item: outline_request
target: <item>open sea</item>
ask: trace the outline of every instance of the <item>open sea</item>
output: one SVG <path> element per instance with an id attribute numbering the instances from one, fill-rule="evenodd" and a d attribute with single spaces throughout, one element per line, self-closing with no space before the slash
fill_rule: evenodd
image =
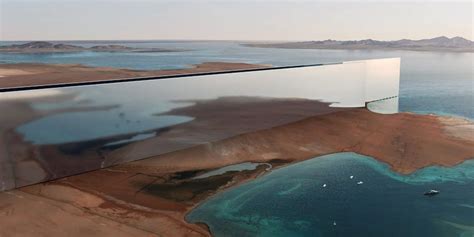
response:
<path id="1" fill-rule="evenodd" d="M 386 165 L 371 158 L 351 153 L 339 153 L 306 161 L 273 171 L 262 177 L 214 196 L 189 214 L 187 218 L 191 222 L 204 222 L 210 226 L 212 233 L 216 236 L 435 236 L 474 236 L 474 159 L 452 168 L 428 167 L 408 176 L 402 176 L 390 171 Z M 273 49 L 243 47 L 239 42 L 219 41 L 119 41 L 79 42 L 65 42 L 88 47 L 101 44 L 118 44 L 139 48 L 161 48 L 182 50 L 178 52 L 131 53 L 111 52 L 48 53 L 26 54 L 0 53 L 0 63 L 20 63 L 24 62 L 68 64 L 78 64 L 147 70 L 184 68 L 203 62 L 241 62 L 282 66 L 392 57 L 401 57 L 401 73 L 399 111 L 455 116 L 474 120 L 474 53 L 468 53 L 362 50 Z M 432 198 L 423 196 L 423 192 L 433 188 L 441 190 L 441 194 Z M 0 42 L 3 46 L 13 42 Z M 364 181 L 360 186 L 357 181 Z M 322 184 L 328 185 L 322 189 Z"/>

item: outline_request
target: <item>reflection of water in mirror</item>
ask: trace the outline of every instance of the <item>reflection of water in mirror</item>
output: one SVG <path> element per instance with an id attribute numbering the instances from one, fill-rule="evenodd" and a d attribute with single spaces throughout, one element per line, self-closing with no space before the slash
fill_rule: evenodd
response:
<path id="1" fill-rule="evenodd" d="M 399 111 L 399 98 L 397 97 L 391 97 L 393 98 L 384 99 L 368 103 L 367 104 L 367 108 L 371 111 L 382 114 L 391 114 L 398 113 Z"/>
<path id="2" fill-rule="evenodd" d="M 105 110 L 107 111 L 81 112 L 72 112 L 54 115 L 38 119 L 19 127 L 17 130 L 26 135 L 26 139 L 34 144 L 58 144 L 85 141 L 98 138 L 124 134 L 140 132 L 155 129 L 163 128 L 178 124 L 187 122 L 193 119 L 186 116 L 162 115 L 164 116 L 134 116 L 120 117 L 120 113 Z"/>
<path id="3" fill-rule="evenodd" d="M 197 176 L 193 177 L 193 179 L 201 179 L 226 173 L 226 172 L 235 171 L 254 170 L 257 166 L 261 164 L 262 163 L 260 163 L 246 162 L 227 166 L 223 167 L 213 170 L 207 172 Z"/>
<path id="4" fill-rule="evenodd" d="M 156 132 L 153 132 L 149 133 L 145 133 L 136 135 L 131 138 L 117 141 L 108 143 L 105 144 L 104 147 L 111 146 L 120 145 L 136 141 L 139 141 L 154 137 L 155 135 L 156 137 Z"/>
<path id="5" fill-rule="evenodd" d="M 186 122 L 193 118 L 182 116 L 156 115 L 172 109 L 191 105 L 192 101 L 215 99 L 221 97 L 243 97 L 294 98 L 314 100 L 331 103 L 333 107 L 363 107 L 366 101 L 398 95 L 399 65 L 399 59 L 382 59 L 375 60 L 351 62 L 340 64 L 288 69 L 270 70 L 225 74 L 210 75 L 134 82 L 53 89 L 64 94 L 76 95 L 73 99 L 51 100 L 39 103 L 34 100 L 26 100 L 39 110 L 82 108 L 93 106 L 117 106 L 115 108 L 93 111 L 67 112 L 44 117 L 21 126 L 17 129 L 29 140 L 37 144 L 47 144 L 78 141 L 148 130 L 162 127 L 166 127 Z M 15 95 L 20 96 L 30 93 L 29 91 L 15 92 Z"/>

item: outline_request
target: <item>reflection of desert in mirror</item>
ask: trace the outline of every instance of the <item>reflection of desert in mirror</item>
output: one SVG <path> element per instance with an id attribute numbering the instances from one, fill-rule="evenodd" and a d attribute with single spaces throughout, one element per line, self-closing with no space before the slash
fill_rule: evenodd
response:
<path id="1" fill-rule="evenodd" d="M 434 2 L 256 1 L 175 1 L 43 0 L 4 0 L 1 11 L 0 60 L 0 237 L 7 236 L 259 236 L 365 236 L 474 236 L 474 111 L 472 17 L 472 2 Z"/>

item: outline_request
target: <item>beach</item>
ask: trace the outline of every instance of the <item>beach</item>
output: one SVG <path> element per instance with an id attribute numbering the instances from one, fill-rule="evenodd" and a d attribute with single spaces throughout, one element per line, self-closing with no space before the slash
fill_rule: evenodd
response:
<path id="1" fill-rule="evenodd" d="M 205 200 L 222 191 L 259 177 L 268 172 L 269 163 L 274 169 L 323 155 L 344 152 L 353 152 L 371 157 L 390 166 L 392 170 L 401 174 L 410 174 L 419 169 L 434 165 L 450 167 L 474 157 L 474 123 L 466 119 L 442 116 L 407 113 L 384 115 L 371 112 L 364 108 L 333 108 L 322 102 L 293 99 L 276 99 L 236 97 L 228 97 L 214 100 L 193 101 L 192 105 L 172 110 L 165 114 L 189 116 L 195 118 L 192 122 L 177 125 L 155 137 L 118 147 L 105 153 L 109 162 L 122 159 L 125 153 L 132 160 L 134 156 L 147 158 L 152 154 L 151 150 L 160 147 L 171 149 L 169 153 L 73 176 L 0 193 L 0 226 L 0 236 L 27 236 L 34 233 L 39 236 L 62 236 L 66 233 L 72 236 L 209 236 L 210 232 L 205 224 L 190 224 L 184 219 L 188 213 Z M 127 77 L 150 76 L 254 68 L 262 65 L 222 63 L 204 63 L 189 69 L 158 71 L 144 71 L 64 65 L 0 65 L 0 87 L 10 87 L 64 82 L 62 78 L 69 78 L 67 82 L 77 82 Z M 254 170 L 235 171 L 199 179 L 193 178 L 219 168 L 246 162 L 258 163 Z M 189 133 L 189 139 L 176 147 L 170 147 L 162 141 L 182 136 L 183 132 Z M 88 162 L 93 162 L 96 156 L 94 144 L 88 146 L 82 145 L 82 153 Z M 58 148 L 45 146 L 43 151 L 52 163 Z M 25 121 L 42 116 L 25 111 Z M 208 143 L 199 144 L 200 136 L 207 136 Z M 115 137 L 101 143 L 117 141 L 124 137 Z M 264 124 L 268 129 L 253 131 Z M 36 165 L 29 160 L 22 165 Z M 81 146 L 77 144 L 69 144 L 68 148 Z M 27 150 L 16 154 L 28 155 Z"/>

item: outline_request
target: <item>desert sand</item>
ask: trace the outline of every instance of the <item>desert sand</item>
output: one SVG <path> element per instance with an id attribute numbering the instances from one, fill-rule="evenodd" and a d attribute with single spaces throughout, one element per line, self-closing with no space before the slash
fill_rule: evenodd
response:
<path id="1" fill-rule="evenodd" d="M 241 63 L 207 62 L 196 65 L 191 65 L 189 69 L 166 70 L 139 70 L 121 69 L 105 67 L 92 67 L 76 64 L 34 64 L 30 63 L 14 64 L 0 64 L 0 88 L 55 84 L 64 83 L 86 82 L 102 80 L 112 80 L 124 78 L 141 77 L 148 77 L 181 74 L 232 70 L 241 69 L 252 69 L 265 67 L 269 66 Z"/>
<path id="2" fill-rule="evenodd" d="M 129 236 L 209 236 L 210 232 L 204 224 L 190 224 L 185 221 L 186 214 L 204 200 L 221 191 L 265 174 L 268 166 L 263 163 L 270 163 L 274 169 L 297 162 L 326 154 L 350 151 L 369 156 L 386 163 L 396 172 L 407 174 L 431 165 L 452 166 L 474 157 L 474 123 L 464 119 L 406 113 L 387 115 L 373 113 L 364 108 L 354 109 L 329 108 L 325 103 L 303 100 L 275 100 L 263 98 L 259 100 L 242 97 L 231 97 L 205 101 L 196 101 L 194 105 L 170 111 L 166 114 L 185 115 L 195 117 L 191 122 L 174 126 L 155 137 L 118 147 L 102 154 L 111 163 L 126 156 L 137 156 L 150 158 L 118 165 L 111 167 L 0 193 L 0 236 L 65 236 Z M 192 178 L 210 170 L 247 161 L 262 163 L 255 170 L 226 173 L 201 179 Z M 90 146 L 71 144 L 66 148 L 72 149 L 81 148 L 81 157 L 86 162 L 100 161 L 94 144 Z M 166 155 L 153 156 L 152 150 L 158 147 L 167 147 L 166 140 L 182 137 L 184 132 L 189 135 L 187 140 L 173 148 Z M 41 152 L 46 158 L 44 162 L 56 162 L 58 147 L 44 147 L 33 152 Z M 29 155 L 33 150 L 18 151 L 18 155 Z M 211 142 L 198 144 L 204 135 Z M 25 159 L 22 165 L 38 165 Z M 252 130 L 263 125 L 269 128 L 256 131 Z M 31 119 L 26 111 L 24 120 Z M 11 134 L 3 138 L 15 139 Z M 282 120 L 275 121 L 275 116 Z M 71 155 L 71 159 L 79 157 Z"/>

